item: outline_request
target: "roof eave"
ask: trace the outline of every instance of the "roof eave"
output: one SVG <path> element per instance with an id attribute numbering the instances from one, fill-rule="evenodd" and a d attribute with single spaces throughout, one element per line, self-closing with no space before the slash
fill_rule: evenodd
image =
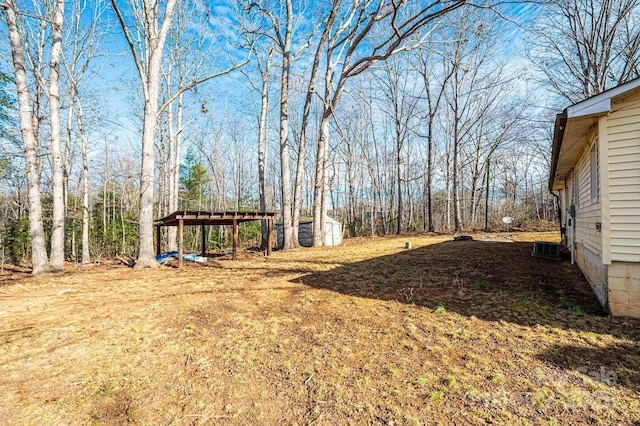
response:
<path id="1" fill-rule="evenodd" d="M 595 120 L 599 117 L 608 114 L 611 110 L 611 99 L 640 88 L 640 77 L 628 82 L 607 90 L 568 107 L 561 113 L 556 116 L 553 140 L 552 153 L 552 160 L 549 181 L 549 191 L 558 190 L 560 187 L 555 178 L 563 176 L 556 176 L 562 150 L 562 146 L 566 133 L 567 125 L 581 123 L 580 126 L 584 126 L 585 120 L 591 119 Z"/>
<path id="2" fill-rule="evenodd" d="M 567 116 L 567 108 L 561 113 L 557 114 L 555 122 L 552 150 L 552 158 L 550 174 L 549 185 L 549 190 L 553 191 L 554 184 L 560 152 L 565 130 L 568 117 Z"/>

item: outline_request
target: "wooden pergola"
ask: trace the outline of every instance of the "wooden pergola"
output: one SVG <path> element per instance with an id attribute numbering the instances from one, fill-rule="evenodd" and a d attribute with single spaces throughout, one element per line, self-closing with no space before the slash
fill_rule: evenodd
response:
<path id="1" fill-rule="evenodd" d="M 240 223 L 257 220 L 267 220 L 268 224 L 267 251 L 267 255 L 271 255 L 272 243 L 272 231 L 273 219 L 276 213 L 270 212 L 239 212 L 235 211 L 215 212 L 193 211 L 176 211 L 167 216 L 153 221 L 156 228 L 156 250 L 157 254 L 161 254 L 161 228 L 168 226 L 177 226 L 179 239 L 178 260 L 179 268 L 182 268 L 184 247 L 183 243 L 184 231 L 185 226 L 202 226 L 202 256 L 206 256 L 206 239 L 205 226 L 216 225 L 233 225 L 233 261 L 237 258 L 238 226 Z"/>

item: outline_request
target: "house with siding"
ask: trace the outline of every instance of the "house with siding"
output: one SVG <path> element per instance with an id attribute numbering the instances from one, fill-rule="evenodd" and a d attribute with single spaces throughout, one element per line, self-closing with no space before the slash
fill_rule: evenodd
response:
<path id="1" fill-rule="evenodd" d="M 572 262 L 577 263 L 602 304 L 614 315 L 640 317 L 640 79 L 636 79 L 568 107 L 556 117 L 554 133 L 549 187 L 558 197 L 560 208 L 560 223 L 563 245 L 570 250 Z"/>

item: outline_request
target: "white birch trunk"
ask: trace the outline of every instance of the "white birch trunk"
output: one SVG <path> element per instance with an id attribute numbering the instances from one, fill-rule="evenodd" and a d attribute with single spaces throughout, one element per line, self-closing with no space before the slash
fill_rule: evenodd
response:
<path id="1" fill-rule="evenodd" d="M 311 106 L 315 89 L 316 80 L 323 50 L 326 43 L 329 37 L 341 2 L 334 2 L 329 15 L 325 23 L 325 27 L 319 41 L 315 54 L 309 82 L 307 89 L 302 119 L 300 137 L 298 148 L 298 157 L 295 180 L 294 192 L 293 215 L 293 238 L 296 243 L 299 241 L 298 236 L 299 226 L 302 204 L 302 183 L 303 179 L 307 132 Z"/>
<path id="2" fill-rule="evenodd" d="M 261 107 L 258 134 L 258 169 L 259 191 L 259 201 L 260 209 L 263 213 L 267 209 L 266 202 L 266 188 L 265 184 L 266 170 L 267 129 L 268 107 L 269 101 L 268 97 L 269 83 L 269 78 L 270 60 L 271 56 L 270 54 L 265 65 L 265 69 L 262 73 L 261 98 Z M 267 239 L 268 235 L 268 221 L 262 219 L 261 224 L 261 249 L 266 249 L 268 243 Z"/>
<path id="3" fill-rule="evenodd" d="M 148 85 L 150 97 L 145 101 L 142 143 L 142 157 L 140 181 L 139 239 L 138 259 L 136 263 L 136 268 L 155 267 L 159 265 L 155 259 L 153 231 L 153 207 L 155 160 L 154 156 L 155 146 L 155 131 L 157 120 L 157 114 L 158 102 L 157 97 L 159 86 L 159 60 L 158 65 L 150 64 Z M 153 76 L 154 68 L 156 72 L 154 79 Z M 156 96 L 151 95 L 154 92 Z"/>
<path id="4" fill-rule="evenodd" d="M 116 0 L 112 0 L 112 4 L 131 49 L 140 77 L 145 99 L 142 141 L 142 155 L 140 180 L 139 237 L 138 257 L 135 268 L 139 269 L 160 266 L 155 258 L 153 224 L 154 178 L 155 168 L 155 137 L 159 108 L 160 66 L 165 43 L 177 0 L 168 0 L 164 9 L 164 15 L 160 26 L 158 20 L 159 6 L 157 0 L 144 0 L 141 5 L 145 19 L 141 24 L 144 37 L 144 58 L 139 57 L 138 45 L 132 38 L 129 29 L 117 4 Z"/>
<path id="5" fill-rule="evenodd" d="M 182 95 L 180 95 L 178 100 L 179 104 L 177 132 L 173 124 L 173 105 L 167 106 L 167 118 L 169 129 L 169 148 L 168 152 L 169 160 L 168 187 L 168 208 L 167 215 L 178 209 L 179 189 L 179 170 L 180 140 L 180 122 L 182 103 Z M 178 231 L 176 227 L 167 227 L 165 232 L 167 236 L 167 251 L 177 251 L 177 237 Z"/>
<path id="6" fill-rule="evenodd" d="M 313 216 L 313 246 L 316 247 L 324 245 L 324 220 L 327 209 L 325 200 L 326 196 L 327 165 L 329 134 L 329 127 L 331 115 L 324 112 L 320 127 L 320 132 L 317 149 L 314 193 Z"/>
<path id="7" fill-rule="evenodd" d="M 91 263 L 89 245 L 89 230 L 90 214 L 89 171 L 87 153 L 87 137 L 84 125 L 82 104 L 78 98 L 78 111 L 77 118 L 78 128 L 81 139 L 81 150 L 83 170 L 82 175 L 83 184 L 82 191 L 82 197 L 83 199 L 82 206 L 83 216 L 82 214 L 81 263 L 84 264 Z"/>
<path id="8" fill-rule="evenodd" d="M 39 275 L 50 271 L 47 255 L 42 217 L 42 209 L 40 189 L 40 177 L 37 156 L 37 141 L 34 131 L 29 89 L 27 80 L 25 60 L 22 43 L 18 27 L 16 12 L 17 8 L 14 0 L 8 0 L 3 4 L 9 36 L 19 108 L 20 124 L 20 129 L 23 141 L 23 150 L 25 158 L 28 193 L 30 236 L 32 251 L 32 275 Z"/>
<path id="9" fill-rule="evenodd" d="M 288 144 L 288 119 L 289 109 L 288 100 L 291 40 L 293 28 L 293 13 L 291 0 L 287 0 L 287 17 L 285 39 L 282 48 L 281 100 L 280 101 L 280 144 L 281 178 L 282 214 L 283 222 L 283 249 L 290 249 L 299 245 L 293 240 L 292 223 L 292 204 L 291 199 L 290 162 Z"/>
<path id="10" fill-rule="evenodd" d="M 49 102 L 51 137 L 52 165 L 52 186 L 53 206 L 50 265 L 52 272 L 59 272 L 64 270 L 65 213 L 63 168 L 61 146 L 60 113 L 59 74 L 62 47 L 62 28 L 64 16 L 64 0 L 56 0 L 55 13 L 52 24 L 52 41 L 50 59 L 49 92 L 48 97 Z"/>

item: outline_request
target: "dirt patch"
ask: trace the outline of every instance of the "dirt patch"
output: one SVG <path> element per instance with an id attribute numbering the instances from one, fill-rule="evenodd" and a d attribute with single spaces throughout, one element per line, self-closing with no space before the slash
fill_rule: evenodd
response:
<path id="1" fill-rule="evenodd" d="M 63 276 L 6 280 L 0 288 L 0 417 L 10 424 L 394 424 L 633 424 L 640 421 L 640 352 L 639 321 L 606 317 L 576 268 L 565 261 L 531 258 L 532 241 L 557 238 L 552 234 L 501 234 L 473 234 L 474 241 L 453 242 L 451 236 L 418 236 L 348 240 L 341 247 L 278 252 L 269 258 L 253 254 L 237 261 L 217 260 L 203 266 L 186 263 L 183 271 L 168 267 L 147 271 L 108 267 L 78 268 Z M 411 241 L 413 250 L 404 250 L 405 241 Z"/>

